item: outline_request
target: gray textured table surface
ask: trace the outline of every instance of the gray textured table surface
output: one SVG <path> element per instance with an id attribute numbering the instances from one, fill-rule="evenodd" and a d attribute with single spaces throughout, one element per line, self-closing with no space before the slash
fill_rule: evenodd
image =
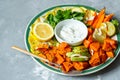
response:
<path id="1" fill-rule="evenodd" d="M 77 77 L 72 77 L 62 76 L 51 72 L 43 68 L 33 61 L 31 57 L 23 54 L 10 48 L 13 45 L 17 45 L 25 49 L 24 38 L 24 34 L 27 24 L 31 18 L 37 14 L 38 13 L 50 7 L 57 6 L 55 5 L 72 4 L 80 4 L 89 6 L 94 7 L 97 9 L 101 9 L 104 7 L 108 8 L 107 9 L 107 13 L 115 13 L 115 17 L 120 21 L 120 0 L 0 0 L 0 80 L 120 80 L 120 57 L 119 59 L 120 55 L 118 57 L 111 65 L 104 69 L 98 72 L 87 76 Z"/>

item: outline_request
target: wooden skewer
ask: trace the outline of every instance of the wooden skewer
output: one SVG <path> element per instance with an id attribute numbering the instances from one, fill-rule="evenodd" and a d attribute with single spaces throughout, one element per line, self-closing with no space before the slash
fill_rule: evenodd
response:
<path id="1" fill-rule="evenodd" d="M 12 46 L 11 48 L 19 51 L 28 55 L 39 59 L 49 63 L 52 65 L 53 65 L 59 68 L 61 67 L 59 64 L 53 63 L 48 60 L 41 57 L 35 55 L 27 51 L 22 49 L 22 48 L 16 46 Z"/>

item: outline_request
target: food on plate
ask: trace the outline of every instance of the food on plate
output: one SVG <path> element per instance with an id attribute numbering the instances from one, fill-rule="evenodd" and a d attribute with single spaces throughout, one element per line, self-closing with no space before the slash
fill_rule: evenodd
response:
<path id="1" fill-rule="evenodd" d="M 84 46 L 76 46 L 78 47 L 73 47 L 72 51 L 67 53 L 66 52 L 66 56 L 70 58 L 72 62 L 73 61 L 88 61 L 90 57 L 90 55 L 88 49 Z"/>
<path id="2" fill-rule="evenodd" d="M 84 12 L 73 11 L 70 9 L 66 9 L 62 10 L 60 9 L 55 12 L 57 13 L 53 13 L 56 11 L 52 11 L 54 12 L 46 15 L 45 14 L 45 18 L 47 15 L 47 19 L 44 21 L 50 24 L 51 26 L 52 24 L 53 29 L 57 24 L 57 23 L 63 20 L 67 19 L 71 19 L 72 18 L 77 20 L 81 20 L 79 21 L 83 20 L 83 18 L 85 14 Z"/>
<path id="3" fill-rule="evenodd" d="M 106 32 L 108 36 L 113 36 L 114 35 L 116 31 L 115 27 L 112 22 L 106 22 L 107 27 L 107 31 Z"/>
<path id="4" fill-rule="evenodd" d="M 88 33 L 86 25 L 82 22 L 77 20 L 71 19 L 67 19 L 65 20 L 64 20 L 58 23 L 55 27 L 54 32 L 55 30 L 55 35 L 56 39 L 60 42 L 66 42 L 71 45 L 73 46 L 80 45 L 87 36 Z M 77 30 L 79 31 L 76 31 Z"/>
<path id="5" fill-rule="evenodd" d="M 53 37 L 54 33 L 53 28 L 51 27 L 52 26 L 46 23 L 41 23 L 43 22 L 39 23 L 36 23 L 33 28 L 33 34 L 41 41 L 45 41 L 49 40 Z"/>
<path id="6" fill-rule="evenodd" d="M 97 66 L 101 64 L 104 64 L 109 58 L 114 58 L 115 54 L 114 53 L 117 48 L 117 41 L 112 39 L 111 37 L 118 33 L 119 31 L 117 30 L 119 25 L 118 20 L 114 19 L 111 18 L 114 16 L 114 14 L 107 14 L 105 12 L 106 9 L 105 8 L 102 9 L 99 12 L 98 11 L 92 10 L 84 7 L 58 7 L 58 8 L 55 8 L 47 12 L 41 16 L 32 25 L 30 29 L 28 40 L 30 45 L 30 49 L 32 53 L 37 55 L 43 58 L 48 59 L 51 62 L 61 65 L 62 66 L 61 69 L 64 72 L 66 73 L 73 70 L 82 71 L 82 70 L 88 69 L 92 67 Z M 75 20 L 82 22 L 87 26 L 87 32 L 88 32 L 87 36 L 81 44 L 72 46 L 72 45 L 65 41 L 60 42 L 56 39 L 56 36 L 54 36 L 54 31 L 57 24 L 66 19 L 72 19 Z M 69 25 L 65 26 L 66 28 L 63 28 L 63 31 L 61 33 L 63 38 L 64 37 L 64 39 L 70 41 L 70 38 L 75 36 L 71 34 L 76 31 L 79 31 L 79 28 L 78 29 L 76 29 L 77 27 L 81 27 L 81 26 L 69 26 Z M 75 27 L 75 30 L 72 32 L 73 28 L 72 27 Z M 72 32 L 72 33 L 69 33 L 69 31 Z M 69 33 L 69 35 L 66 34 Z M 55 65 L 54 67 L 56 67 Z"/>

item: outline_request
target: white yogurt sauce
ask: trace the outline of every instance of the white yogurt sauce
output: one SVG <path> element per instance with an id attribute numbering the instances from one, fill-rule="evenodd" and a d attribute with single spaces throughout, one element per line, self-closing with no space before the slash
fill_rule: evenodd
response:
<path id="1" fill-rule="evenodd" d="M 80 31 L 76 31 L 79 30 L 79 26 L 69 25 L 65 25 L 64 27 L 63 25 L 62 31 L 61 29 L 60 34 L 61 38 L 62 38 L 66 41 L 70 43 L 73 43 L 79 40 L 80 38 L 81 36 L 82 38 L 82 33 L 80 36 Z"/>
<path id="2" fill-rule="evenodd" d="M 86 33 L 87 33 L 84 28 L 85 27 L 87 26 L 84 26 L 83 28 L 83 23 L 81 24 L 77 24 L 73 22 L 73 23 L 68 24 L 64 25 L 60 32 L 60 37 L 65 40 L 65 41 L 69 43 L 73 43 L 77 42 L 81 40 L 83 40 L 83 38 L 85 38 Z"/>
<path id="3" fill-rule="evenodd" d="M 66 42 L 71 45 L 73 46 L 78 45 L 80 45 L 87 36 L 88 32 L 86 25 L 84 23 L 77 20 L 71 19 L 66 19 L 68 20 L 64 20 L 58 23 L 55 28 L 55 36 L 57 40 L 61 43 L 62 42 Z"/>

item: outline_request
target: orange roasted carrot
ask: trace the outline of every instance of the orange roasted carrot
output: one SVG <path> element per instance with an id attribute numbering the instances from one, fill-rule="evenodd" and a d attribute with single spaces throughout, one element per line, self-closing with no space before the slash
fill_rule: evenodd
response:
<path id="1" fill-rule="evenodd" d="M 104 14 L 105 14 L 105 8 L 103 8 L 95 18 L 92 25 L 93 28 L 96 28 L 96 26 L 100 17 Z"/>
<path id="2" fill-rule="evenodd" d="M 95 51 L 99 51 L 98 50 L 100 47 L 100 43 L 98 42 L 94 42 L 90 44 L 90 49 Z"/>
<path id="3" fill-rule="evenodd" d="M 97 22 L 98 16 L 99 15 L 96 15 L 91 26 L 94 28 L 95 28 Z"/>
<path id="4" fill-rule="evenodd" d="M 93 21 L 94 20 L 88 20 L 87 23 L 88 26 L 92 25 Z"/>
<path id="5" fill-rule="evenodd" d="M 88 26 L 91 26 L 94 20 L 95 19 L 91 20 L 88 20 L 87 22 Z M 97 12 L 94 12 L 93 17 L 95 18 L 97 14 Z"/>
<path id="6" fill-rule="evenodd" d="M 104 22 L 110 21 L 111 19 L 114 15 L 115 14 L 110 14 L 106 16 L 105 17 L 103 21 Z"/>
<path id="7" fill-rule="evenodd" d="M 99 18 L 97 23 L 95 27 L 98 28 L 99 28 L 104 19 L 105 14 L 102 14 Z"/>

